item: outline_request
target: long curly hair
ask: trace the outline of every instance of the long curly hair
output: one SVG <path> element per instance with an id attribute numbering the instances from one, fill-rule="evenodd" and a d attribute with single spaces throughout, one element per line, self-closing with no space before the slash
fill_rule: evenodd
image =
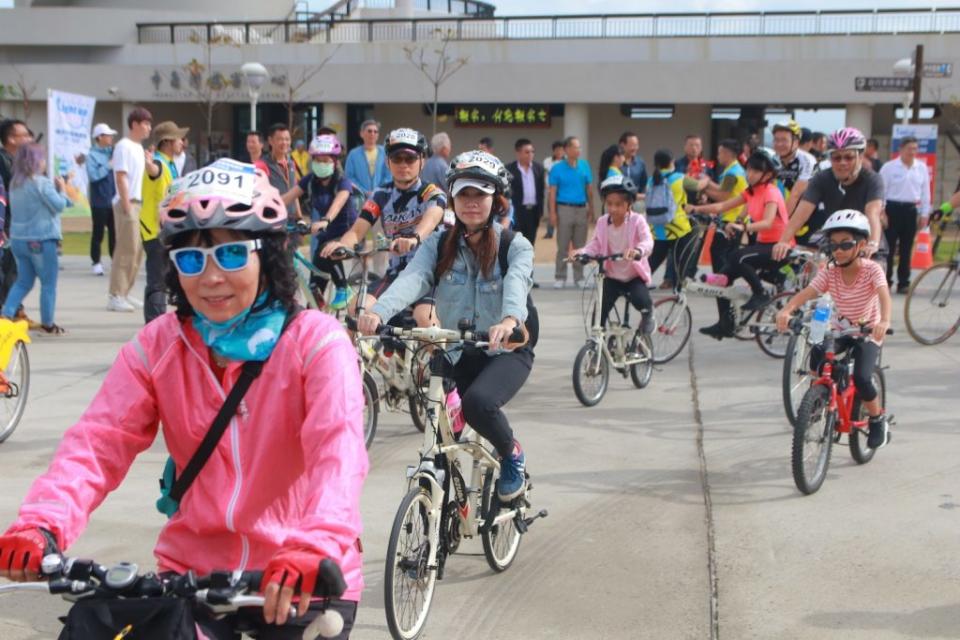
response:
<path id="1" fill-rule="evenodd" d="M 278 300 L 287 313 L 292 313 L 297 306 L 296 297 L 298 289 L 297 278 L 293 262 L 292 248 L 288 236 L 268 233 L 256 234 L 243 232 L 247 238 L 260 240 L 262 246 L 259 250 L 260 266 L 260 280 L 258 294 L 265 290 L 269 293 L 267 304 Z M 176 307 L 176 314 L 182 321 L 193 316 L 194 310 L 182 288 L 177 270 L 168 259 L 165 269 L 165 283 L 170 303 Z M 214 245 L 212 234 L 209 230 L 178 234 L 173 239 L 171 250 L 188 246 L 198 246 L 210 247 Z"/>

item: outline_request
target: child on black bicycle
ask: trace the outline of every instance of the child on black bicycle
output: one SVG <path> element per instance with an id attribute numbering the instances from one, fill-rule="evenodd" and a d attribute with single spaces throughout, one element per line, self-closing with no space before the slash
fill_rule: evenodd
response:
<path id="1" fill-rule="evenodd" d="M 883 267 L 865 257 L 870 230 L 870 223 L 865 215 L 855 210 L 848 209 L 835 212 L 822 227 L 827 241 L 826 246 L 833 264 L 816 275 L 810 285 L 794 296 L 777 315 L 778 331 L 786 331 L 792 314 L 807 302 L 827 293 L 832 297 L 838 317 L 870 328 L 870 337 L 864 341 L 851 337 L 841 337 L 836 340 L 835 349 L 838 354 L 852 348 L 854 355 L 854 383 L 869 415 L 868 447 L 875 449 L 884 446 L 888 441 L 888 425 L 877 389 L 873 383 L 873 373 L 879 359 L 882 343 L 890 324 L 892 304 Z M 824 347 L 816 344 L 811 350 L 810 368 L 814 371 L 818 370 L 824 358 Z"/>
<path id="2" fill-rule="evenodd" d="M 322 257 L 319 252 L 324 245 L 343 236 L 351 227 L 358 215 L 356 202 L 353 197 L 353 184 L 341 171 L 339 164 L 342 146 L 335 135 L 321 135 L 312 141 L 309 147 L 311 173 L 305 176 L 289 191 L 282 196 L 286 205 L 306 195 L 309 200 L 312 238 L 310 251 L 316 268 L 330 275 L 336 289 L 335 297 L 327 305 L 336 311 L 345 307 L 351 295 L 342 262 Z M 322 301 L 327 279 L 315 274 L 311 276 L 311 287 L 317 300 Z"/>
<path id="3" fill-rule="evenodd" d="M 584 247 L 570 251 L 570 259 L 580 254 L 599 256 L 621 253 L 624 260 L 607 260 L 604 265 L 605 275 L 602 294 L 603 301 L 600 312 L 600 326 L 606 326 L 607 317 L 619 298 L 624 295 L 642 315 L 641 330 L 644 334 L 651 334 L 653 327 L 652 302 L 648 287 L 651 277 L 651 271 L 648 259 L 654 244 L 650 228 L 642 215 L 631 210 L 631 206 L 636 199 L 638 188 L 630 179 L 621 175 L 612 175 L 601 183 L 600 188 L 606 214 L 599 218 L 592 238 Z"/>
<path id="4" fill-rule="evenodd" d="M 738 195 L 725 201 L 706 205 L 689 206 L 687 210 L 694 213 L 719 214 L 745 205 L 743 215 L 734 222 L 728 222 L 724 228 L 725 234 L 734 246 L 726 255 L 719 273 L 726 275 L 731 283 L 741 276 L 751 288 L 752 296 L 741 308 L 746 312 L 758 310 L 770 303 L 771 298 L 764 289 L 758 270 L 778 270 L 785 262 L 773 260 L 772 251 L 788 221 L 786 206 L 782 195 L 775 183 L 781 163 L 776 153 L 762 146 L 752 153 L 746 163 L 747 188 Z M 701 333 L 719 339 L 733 336 L 733 322 L 729 308 L 729 301 L 723 299 L 723 305 L 718 304 L 720 318 L 716 324 L 700 329 Z M 750 243 L 742 246 L 736 240 L 745 231 L 750 237 Z"/>

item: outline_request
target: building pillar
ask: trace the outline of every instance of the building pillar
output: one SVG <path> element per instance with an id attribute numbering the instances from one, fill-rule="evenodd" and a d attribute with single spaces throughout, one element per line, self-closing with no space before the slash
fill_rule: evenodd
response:
<path id="1" fill-rule="evenodd" d="M 347 105 L 344 103 L 327 102 L 323 104 L 322 117 L 322 124 L 335 130 L 339 138 L 345 143 L 346 141 L 347 109 Z"/>
<path id="2" fill-rule="evenodd" d="M 581 103 L 566 103 L 564 109 L 564 138 L 573 136 L 579 139 L 581 150 L 581 159 L 588 160 L 593 157 L 590 152 L 589 135 L 589 128 L 590 124 L 589 113 L 589 105 Z M 587 188 L 588 197 L 593 198 L 594 188 Z"/>
<path id="3" fill-rule="evenodd" d="M 859 104 L 848 104 L 846 107 L 846 126 L 853 127 L 859 129 L 866 137 L 870 137 L 872 133 L 873 108 L 871 105 Z"/>
<path id="4" fill-rule="evenodd" d="M 124 101 L 120 103 L 121 109 L 121 120 L 117 129 L 119 134 L 115 137 L 115 141 L 119 141 L 120 138 L 126 136 L 129 130 L 127 123 L 128 117 L 132 110 L 138 106 L 138 104 Z"/>
<path id="5" fill-rule="evenodd" d="M 414 4 L 413 0 L 395 0 L 394 9 L 394 16 L 398 18 L 411 18 L 414 14 Z"/>

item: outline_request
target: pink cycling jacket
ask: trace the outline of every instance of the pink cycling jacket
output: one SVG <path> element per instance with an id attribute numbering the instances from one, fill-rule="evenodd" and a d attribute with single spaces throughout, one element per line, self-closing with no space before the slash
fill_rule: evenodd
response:
<path id="1" fill-rule="evenodd" d="M 630 247 L 642 249 L 642 258 L 630 262 L 631 271 L 645 283 L 649 284 L 651 280 L 651 273 L 648 258 L 652 251 L 654 243 L 650 230 L 645 218 L 641 214 L 630 211 L 625 220 L 627 236 L 630 240 Z M 577 252 L 598 256 L 610 254 L 609 237 L 610 216 L 606 214 L 598 219 L 593 236 L 583 248 Z M 610 270 L 615 263 L 609 260 L 605 262 L 605 269 Z"/>
<path id="2" fill-rule="evenodd" d="M 276 551 L 287 545 L 314 549 L 339 563 L 349 587 L 343 598 L 358 601 L 362 590 L 359 499 L 368 466 L 363 433 L 363 396 L 355 348 L 334 317 L 314 311 L 302 311 L 276 345 L 259 378 L 253 382 L 217 448 L 183 498 L 178 512 L 164 525 L 154 550 L 160 570 L 182 572 L 191 569 L 204 576 L 214 570 L 262 570 Z M 146 325 L 121 351 L 89 408 L 64 437 L 48 470 L 34 482 L 10 531 L 37 526 L 52 530 L 64 550 L 80 536 L 92 511 L 121 483 L 135 457 L 153 443 L 159 426 L 179 474 L 194 453 L 240 373 L 241 363 L 229 363 L 222 386 L 210 366 L 206 347 L 190 323 L 182 323 L 171 312 Z M 159 496 L 143 496 L 151 502 Z"/>

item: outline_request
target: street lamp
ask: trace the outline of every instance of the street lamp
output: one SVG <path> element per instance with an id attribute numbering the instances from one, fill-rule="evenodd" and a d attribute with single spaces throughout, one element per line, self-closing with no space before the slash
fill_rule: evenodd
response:
<path id="1" fill-rule="evenodd" d="M 268 71 L 262 64 L 255 62 L 251 62 L 243 64 L 240 70 L 247 82 L 251 102 L 250 125 L 250 131 L 256 131 L 256 110 L 260 89 L 268 76 Z"/>

